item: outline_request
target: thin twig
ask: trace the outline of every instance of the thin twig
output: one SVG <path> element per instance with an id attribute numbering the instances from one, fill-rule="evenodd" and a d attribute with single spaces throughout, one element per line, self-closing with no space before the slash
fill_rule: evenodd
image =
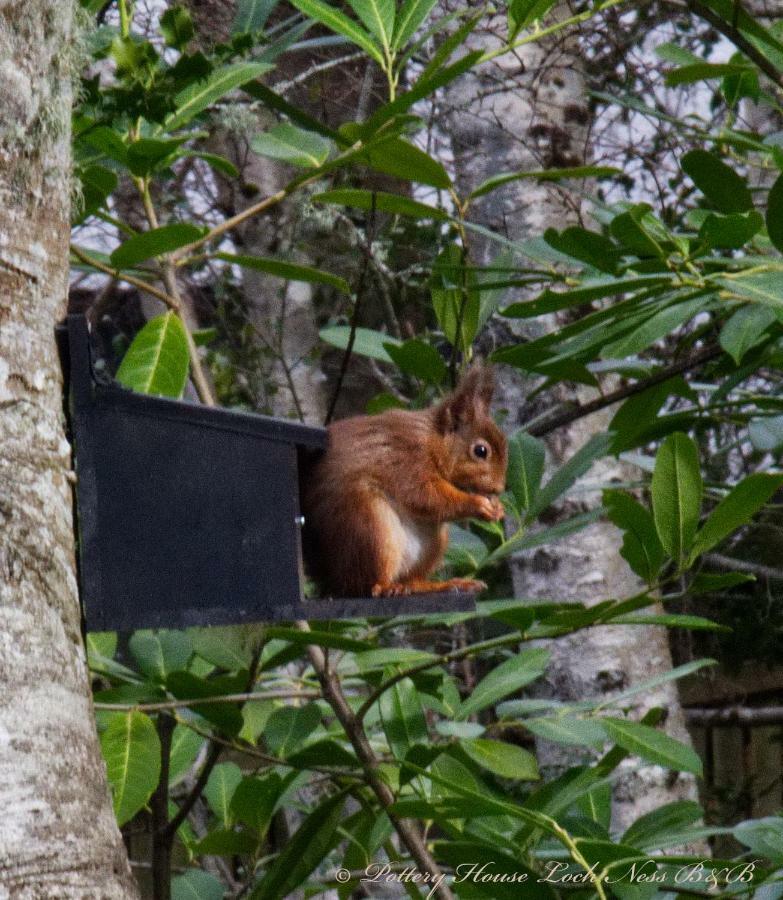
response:
<path id="1" fill-rule="evenodd" d="M 716 553 L 709 553 L 704 556 L 704 561 L 721 569 L 741 572 L 759 577 L 777 581 L 783 581 L 783 570 L 761 564 L 739 559 Z"/>
<path id="2" fill-rule="evenodd" d="M 718 345 L 709 345 L 694 353 L 679 362 L 660 370 L 647 378 L 634 382 L 586 403 L 573 406 L 530 426 L 526 431 L 532 436 L 541 437 L 591 414 L 644 391 L 651 387 L 664 382 L 676 375 L 686 372 L 720 356 L 723 351 Z"/>
<path id="3" fill-rule="evenodd" d="M 367 275 L 372 254 L 372 245 L 375 237 L 376 215 L 376 192 L 373 190 L 367 225 L 366 244 L 364 258 L 357 285 L 356 296 L 351 318 L 348 342 L 342 358 L 339 372 L 328 410 L 324 422 L 324 426 L 329 425 L 334 415 L 348 368 L 353 350 Z"/>
<path id="4" fill-rule="evenodd" d="M 132 704 L 114 703 L 95 703 L 94 708 L 110 711 L 125 711 L 134 710 L 149 712 L 186 708 L 207 703 L 212 704 L 245 702 L 257 700 L 290 699 L 317 699 L 321 694 L 315 691 L 273 690 L 261 693 L 257 692 L 247 692 L 199 698 L 171 700 L 151 703 Z"/>

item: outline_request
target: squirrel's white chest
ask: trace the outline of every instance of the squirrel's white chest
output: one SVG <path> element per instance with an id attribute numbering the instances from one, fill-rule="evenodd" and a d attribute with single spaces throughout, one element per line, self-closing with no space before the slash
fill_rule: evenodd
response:
<path id="1" fill-rule="evenodd" d="M 381 511 L 385 522 L 388 544 L 387 551 L 395 558 L 397 571 L 394 578 L 403 578 L 416 568 L 423 560 L 432 553 L 433 542 L 437 540 L 437 527 L 430 523 L 419 521 L 404 515 L 388 502 L 382 502 Z"/>

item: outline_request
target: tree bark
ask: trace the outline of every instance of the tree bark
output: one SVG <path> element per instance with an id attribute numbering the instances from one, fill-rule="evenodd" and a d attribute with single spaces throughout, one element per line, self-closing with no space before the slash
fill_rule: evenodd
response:
<path id="1" fill-rule="evenodd" d="M 589 115 L 577 32 L 558 33 L 487 63 L 452 84 L 446 92 L 446 128 L 451 138 L 460 193 L 465 196 L 485 178 L 500 173 L 582 165 L 589 157 Z M 650 627 L 614 626 L 586 630 L 548 644 L 552 655 L 543 692 L 566 702 L 614 693 L 642 679 L 673 668 L 665 629 Z M 598 522 L 568 539 L 516 559 L 512 565 L 515 596 L 591 602 L 633 595 L 644 588 L 619 555 L 620 534 L 610 522 Z M 484 196 L 471 207 L 470 219 L 518 242 L 541 234 L 549 226 L 560 229 L 581 218 L 581 200 L 566 188 L 522 179 Z M 614 792 L 613 817 L 615 827 L 622 828 L 649 810 L 671 801 L 696 795 L 694 777 L 630 760 L 624 764 Z M 612 410 L 602 410 L 550 435 L 547 444 L 550 471 L 563 463 L 593 435 L 606 431 Z M 499 373 L 499 406 L 508 409 L 507 425 L 512 432 L 531 417 L 524 395 L 536 382 L 506 368 Z M 633 714 L 638 719 L 653 705 L 667 709 L 667 732 L 688 742 L 676 688 L 666 685 L 642 698 Z M 552 774 L 584 760 L 573 747 L 538 741 L 539 762 Z M 469 40 L 470 49 L 495 50 L 505 29 L 504 16 L 498 15 L 481 24 Z M 598 462 L 587 480 L 604 483 L 629 480 L 628 467 L 611 457 Z M 488 240 L 471 238 L 471 258 L 477 264 L 488 265 L 497 251 Z M 521 336 L 511 323 L 497 325 L 482 350 L 490 352 L 494 344 Z M 562 402 L 590 401 L 593 390 L 559 385 L 556 399 Z M 574 501 L 565 501 L 553 513 L 559 519 L 578 512 Z M 599 494 L 578 497 L 581 509 L 594 508 L 601 502 Z M 556 329 L 560 323 L 553 317 L 546 327 Z"/>
<path id="2" fill-rule="evenodd" d="M 64 436 L 61 377 L 53 329 L 63 314 L 67 292 L 70 182 L 70 30 L 72 3 L 49 0 L 0 3 L 0 422 L 0 776 L 3 815 L 0 824 L 0 896 L 17 898 L 135 897 L 136 891 L 112 810 L 96 735 L 80 620 L 75 572 L 69 447 Z"/>

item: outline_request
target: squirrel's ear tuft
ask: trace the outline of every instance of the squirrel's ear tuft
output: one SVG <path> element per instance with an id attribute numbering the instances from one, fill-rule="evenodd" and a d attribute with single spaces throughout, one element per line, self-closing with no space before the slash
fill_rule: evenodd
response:
<path id="1" fill-rule="evenodd" d="M 470 368 L 452 394 L 445 398 L 438 408 L 436 419 L 439 429 L 443 432 L 457 430 L 460 426 L 474 421 L 479 417 L 487 415 L 494 391 L 495 384 L 494 375 L 490 368 L 477 364 Z"/>

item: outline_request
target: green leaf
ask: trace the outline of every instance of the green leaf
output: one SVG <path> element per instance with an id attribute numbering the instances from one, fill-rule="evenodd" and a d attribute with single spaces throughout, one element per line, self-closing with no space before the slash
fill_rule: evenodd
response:
<path id="1" fill-rule="evenodd" d="M 674 304 L 657 312 L 636 329 L 603 347 L 600 354 L 602 359 L 619 359 L 635 355 L 689 321 L 710 301 L 710 297 L 702 296 L 691 300 Z"/>
<path id="2" fill-rule="evenodd" d="M 443 165 L 425 152 L 402 138 L 395 137 L 379 142 L 357 157 L 357 162 L 363 163 L 375 170 L 405 180 L 433 186 L 442 189 L 451 188 L 451 180 Z M 350 129 L 346 126 L 341 127 L 341 132 L 348 135 L 353 134 L 352 140 L 359 140 L 359 127 L 352 124 Z"/>
<path id="3" fill-rule="evenodd" d="M 281 123 L 268 131 L 254 136 L 251 140 L 251 147 L 255 153 L 305 168 L 318 168 L 325 162 L 330 153 L 331 143 L 319 135 L 288 123 Z"/>
<path id="4" fill-rule="evenodd" d="M 250 642 L 247 628 L 243 626 L 231 626 L 217 627 L 213 626 L 202 628 L 192 628 L 188 632 L 195 653 L 209 663 L 229 671 L 237 671 L 245 669 L 249 669 L 251 661 Z"/>
<path id="5" fill-rule="evenodd" d="M 183 874 L 173 878 L 171 884 L 171 894 L 172 900 L 223 900 L 225 892 L 223 884 L 215 877 L 200 869 L 190 869 Z"/>
<path id="6" fill-rule="evenodd" d="M 213 768 L 203 792 L 210 808 L 224 828 L 230 827 L 233 823 L 233 816 L 231 810 L 231 802 L 235 791 L 243 778 L 242 773 L 237 764 L 232 762 L 218 764 Z"/>
<path id="7" fill-rule="evenodd" d="M 314 767 L 316 769 L 327 766 L 344 767 L 355 769 L 361 767 L 358 758 L 341 744 L 334 740 L 328 739 L 323 739 L 307 745 L 301 750 L 287 757 L 287 761 L 292 765 L 298 768 Z"/>
<path id="8" fill-rule="evenodd" d="M 509 694 L 532 682 L 543 675 L 549 658 L 549 652 L 541 647 L 522 651 L 499 665 L 481 680 L 468 698 L 463 701 L 458 712 L 458 718 L 463 719 L 495 703 Z"/>
<path id="9" fill-rule="evenodd" d="M 287 280 L 328 285 L 346 294 L 350 294 L 350 287 L 343 277 L 308 266 L 292 263 L 277 259 L 220 252 L 216 254 L 217 258 L 230 263 L 262 272 Z"/>
<path id="10" fill-rule="evenodd" d="M 747 213 L 735 213 L 728 215 L 722 215 L 715 213 L 710 213 L 705 219 L 699 231 L 700 238 L 706 242 L 709 247 L 721 249 L 741 249 L 760 230 L 764 223 L 761 214 L 754 209 Z"/>
<path id="11" fill-rule="evenodd" d="M 766 224 L 769 237 L 774 246 L 781 252 L 783 252 L 783 175 L 780 175 L 770 190 L 768 195 L 766 215 Z"/>
<path id="12" fill-rule="evenodd" d="M 611 623 L 621 625 L 625 624 L 632 625 L 642 625 L 646 626 L 653 625 L 684 628 L 692 630 L 717 631 L 730 631 L 730 629 L 703 617 L 688 615 L 663 613 L 665 614 L 633 614 L 619 615 L 612 618 Z"/>
<path id="13" fill-rule="evenodd" d="M 583 262 L 601 271 L 612 274 L 616 271 L 620 256 L 620 251 L 614 243 L 603 235 L 576 226 L 572 226 L 559 233 L 553 228 L 547 229 L 544 234 L 545 242 L 561 253 Z"/>
<path id="14" fill-rule="evenodd" d="M 771 307 L 753 304 L 749 304 L 738 308 L 722 327 L 719 340 L 721 346 L 734 360 L 738 366 L 747 352 L 765 339 L 764 332 L 778 318 L 775 312 Z"/>
<path id="15" fill-rule="evenodd" d="M 449 342 L 460 350 L 465 351 L 469 348 L 476 334 L 480 308 L 480 295 L 475 289 L 475 277 L 463 264 L 463 255 L 461 249 L 454 244 L 450 244 L 440 254 L 433 265 L 430 281 L 430 288 L 433 307 L 439 324 Z"/>
<path id="16" fill-rule="evenodd" d="M 783 415 L 751 419 L 749 423 L 749 436 L 752 444 L 757 450 L 766 451 L 775 451 L 783 446 Z"/>
<path id="17" fill-rule="evenodd" d="M 603 298 L 667 283 L 671 280 L 669 275 L 655 275 L 613 278 L 585 279 L 579 288 L 567 291 L 553 291 L 546 289 L 535 299 L 512 304 L 501 311 L 503 316 L 516 318 L 529 318 L 564 309 L 589 303 L 594 300 Z"/>
<path id="18" fill-rule="evenodd" d="M 623 531 L 623 543 L 620 553 L 634 572 L 648 584 L 654 582 L 663 563 L 664 551 L 657 534 L 653 518 L 647 509 L 626 493 L 613 491 L 604 491 L 603 501 L 608 517 L 613 524 Z"/>
<path id="19" fill-rule="evenodd" d="M 188 11 L 181 6 L 171 6 L 161 15 L 159 27 L 167 45 L 181 51 L 194 36 L 195 32 L 192 20 Z"/>
<path id="20" fill-rule="evenodd" d="M 513 495 L 519 511 L 531 509 L 540 486 L 545 464 L 545 446 L 543 442 L 521 430 L 516 432 L 508 442 L 507 488 Z"/>
<path id="21" fill-rule="evenodd" d="M 372 644 L 366 641 L 354 639 L 336 632 L 314 629 L 304 631 L 294 628 L 282 626 L 270 626 L 265 629 L 265 638 L 270 639 L 278 639 L 299 645 L 308 646 L 313 645 L 356 652 L 360 652 L 371 648 Z"/>
<path id="22" fill-rule="evenodd" d="M 413 745 L 429 743 L 429 736 L 425 716 L 418 693 L 413 683 L 408 677 L 394 684 L 380 696 L 379 707 L 385 735 L 390 749 L 396 759 L 402 760 Z"/>
<path id="23" fill-rule="evenodd" d="M 129 640 L 129 648 L 141 670 L 147 677 L 163 682 L 171 672 L 185 669 L 193 652 L 192 644 L 186 633 L 179 631 L 158 630 L 160 631 L 136 631 Z"/>
<path id="24" fill-rule="evenodd" d="M 395 22 L 395 0 L 347 0 L 350 6 L 371 34 L 375 36 L 388 53 L 391 46 Z"/>
<path id="25" fill-rule="evenodd" d="M 355 22 L 335 7 L 320 0 L 292 0 L 292 4 L 307 16 L 321 23 L 334 32 L 341 35 L 364 50 L 382 67 L 385 61 L 382 52 L 371 36 Z"/>
<path id="26" fill-rule="evenodd" d="M 495 842 L 489 844 L 475 840 L 435 840 L 433 849 L 436 859 L 462 875 L 462 881 L 452 886 L 456 893 L 466 900 L 554 900 L 559 896 L 549 884 L 543 883 L 541 872 L 533 870 L 523 863 L 515 853 L 501 851 Z"/>
<path id="27" fill-rule="evenodd" d="M 740 527 L 748 523 L 783 483 L 783 474 L 755 473 L 743 479 L 720 501 L 696 535 L 690 557 L 690 562 L 709 550 Z"/>
<path id="28" fill-rule="evenodd" d="M 783 311 L 783 270 L 771 270 L 762 272 L 752 271 L 748 274 L 742 273 L 732 276 L 715 277 L 714 281 L 726 290 L 734 297 L 745 300 L 750 300 L 773 308 L 779 311 Z"/>
<path id="29" fill-rule="evenodd" d="M 207 163 L 213 169 L 230 178 L 235 179 L 239 178 L 239 171 L 233 163 L 224 157 L 217 154 L 191 150 L 185 150 L 181 155 L 185 157 L 191 157 L 200 159 Z"/>
<path id="30" fill-rule="evenodd" d="M 101 748 L 107 769 L 107 775 L 112 792 L 113 806 L 118 825 L 123 825 L 144 807 L 157 786 L 160 774 L 161 750 L 159 738 L 152 720 L 146 715 L 138 711 L 133 711 L 123 714 L 118 714 L 112 717 L 107 728 L 100 737 Z"/>
<path id="31" fill-rule="evenodd" d="M 726 213 L 742 213 L 753 209 L 753 199 L 745 180 L 716 155 L 707 151 L 697 149 L 689 152 L 683 157 L 681 164 L 683 169 L 709 201 L 720 211 Z"/>
<path id="32" fill-rule="evenodd" d="M 594 719 L 583 719 L 572 716 L 552 716 L 546 717 L 525 719 L 524 726 L 538 737 L 553 742 L 597 748 L 601 748 L 606 741 L 606 735 L 599 722 Z"/>
<path id="33" fill-rule="evenodd" d="M 611 234 L 631 253 L 641 258 L 655 258 L 664 259 L 666 254 L 658 241 L 651 232 L 656 221 L 649 215 L 649 207 L 644 204 L 640 204 L 616 216 L 611 222 L 609 228 Z"/>
<path id="34" fill-rule="evenodd" d="M 438 0 L 404 0 L 398 11 L 396 19 L 392 41 L 392 50 L 396 51 L 404 46 L 412 38 L 423 23 Z"/>
<path id="35" fill-rule="evenodd" d="M 755 581 L 755 576 L 739 572 L 721 573 L 713 573 L 699 572 L 687 588 L 689 594 L 717 593 L 735 586 Z"/>
<path id="36" fill-rule="evenodd" d="M 600 722 L 611 740 L 624 749 L 649 761 L 679 771 L 687 771 L 700 776 L 702 772 L 701 760 L 692 748 L 647 725 L 622 719 L 602 718 Z"/>
<path id="37" fill-rule="evenodd" d="M 510 0 L 508 8 L 508 14 L 510 22 L 510 36 L 512 40 L 523 29 L 537 20 L 541 19 L 555 4 L 555 0 Z"/>
<path id="38" fill-rule="evenodd" d="M 691 84 L 703 80 L 722 78 L 728 75 L 740 75 L 753 70 L 747 65 L 727 63 L 716 63 L 698 62 L 689 64 L 673 70 L 666 74 L 665 84 L 670 87 L 686 84 Z"/>
<path id="39" fill-rule="evenodd" d="M 754 855 L 770 859 L 777 866 L 783 865 L 783 818 L 779 816 L 769 816 L 753 820 L 742 822 L 735 826 L 733 832 L 735 838 L 743 844 L 751 849 Z"/>
<path id="40" fill-rule="evenodd" d="M 381 669 L 394 665 L 403 666 L 413 666 L 428 662 L 437 662 L 437 657 L 430 653 L 412 648 L 398 647 L 390 647 L 371 650 L 357 655 L 354 660 L 358 671 L 363 673 L 374 670 Z"/>
<path id="41" fill-rule="evenodd" d="M 356 328 L 352 353 L 392 364 L 393 360 L 389 355 L 387 349 L 388 345 L 401 346 L 402 342 L 385 333 L 365 328 Z M 347 349 L 351 330 L 349 326 L 331 326 L 320 330 L 319 335 L 324 342 L 343 350 Z"/>
<path id="42" fill-rule="evenodd" d="M 177 699 L 195 701 L 206 698 L 218 697 L 222 694 L 237 692 L 240 688 L 235 679 L 226 683 L 226 679 L 212 679 L 208 681 L 189 672 L 175 671 L 167 679 L 167 688 Z M 194 701 L 190 706 L 191 711 L 203 717 L 222 731 L 233 736 L 241 730 L 243 722 L 242 714 L 235 706 L 226 703 L 214 702 L 199 703 Z"/>
<path id="43" fill-rule="evenodd" d="M 117 650 L 118 638 L 116 632 L 88 632 L 86 636 L 86 647 L 88 655 L 88 660 L 91 668 L 96 659 L 107 660 L 112 660 Z"/>
<path id="44" fill-rule="evenodd" d="M 292 895 L 341 838 L 336 830 L 342 819 L 346 794 L 340 793 L 324 801 L 312 811 L 268 868 L 264 877 L 250 895 L 250 900 L 284 900 Z M 298 6 L 302 0 L 296 0 Z"/>
<path id="45" fill-rule="evenodd" d="M 321 716 L 318 706 L 314 703 L 309 703 L 301 707 L 288 706 L 277 709 L 270 715 L 264 730 L 264 738 L 269 751 L 280 758 L 284 758 L 301 749 L 304 742 L 320 726 Z"/>
<path id="46" fill-rule="evenodd" d="M 170 786 L 176 785 L 182 778 L 189 771 L 204 743 L 203 737 L 184 725 L 177 724 L 172 735 L 169 769 L 169 782 Z"/>
<path id="47" fill-rule="evenodd" d="M 517 780 L 536 780 L 540 777 L 536 760 L 534 755 L 520 747 L 500 741 L 481 738 L 461 739 L 460 745 L 464 752 L 481 767 L 500 777 Z"/>
<path id="48" fill-rule="evenodd" d="M 100 165 L 92 165 L 79 170 L 78 175 L 82 188 L 82 204 L 80 212 L 75 224 L 79 224 L 83 220 L 97 212 L 100 207 L 104 206 L 107 197 L 113 193 L 117 186 L 118 182 L 116 174 L 110 170 Z"/>
<path id="49" fill-rule="evenodd" d="M 273 66 L 267 63 L 247 62 L 239 62 L 229 64 L 215 69 L 208 77 L 189 86 L 179 93 L 175 99 L 175 112 L 168 117 L 160 130 L 171 132 L 183 127 L 193 118 L 228 93 L 246 83 L 254 80 L 271 70 Z"/>
<path id="50" fill-rule="evenodd" d="M 261 776 L 247 776 L 237 785 L 232 795 L 230 812 L 232 820 L 244 823 L 261 836 L 265 834 L 282 793 L 288 783 L 276 772 L 272 771 Z"/>
<path id="51" fill-rule="evenodd" d="M 156 170 L 163 161 L 167 161 L 175 154 L 177 150 L 188 137 L 182 137 L 168 140 L 140 139 L 129 145 L 127 149 L 127 164 L 132 174 L 139 176 L 145 176 Z"/>
<path id="52" fill-rule="evenodd" d="M 115 376 L 119 383 L 132 390 L 142 393 L 180 398 L 184 389 L 189 369 L 189 355 L 184 325 L 175 313 L 169 312 L 149 321 L 136 336 L 127 351 Z"/>
<path id="53" fill-rule="evenodd" d="M 577 166 L 525 172 L 515 172 L 501 173 L 487 179 L 468 195 L 473 199 L 483 196 L 499 187 L 516 180 L 535 179 L 541 181 L 557 181 L 572 178 L 601 178 L 621 174 L 621 170 L 613 167 L 601 166 Z"/>
<path id="54" fill-rule="evenodd" d="M 336 189 L 317 194 L 312 198 L 314 202 L 331 203 L 366 210 L 374 209 L 378 212 L 382 212 L 410 217 L 417 219 L 433 219 L 437 221 L 446 221 L 449 217 L 444 211 L 404 196 L 377 191 L 372 191 L 361 189 Z"/>
<path id="55" fill-rule="evenodd" d="M 237 8 L 232 30 L 232 34 L 245 33 L 254 33 L 263 29 L 272 10 L 278 4 L 279 0 L 237 0 Z"/>
<path id="56" fill-rule="evenodd" d="M 656 456 L 656 463 L 651 485 L 653 513 L 656 529 L 662 545 L 668 554 L 678 563 L 684 562 L 695 538 L 699 517 L 703 487 L 697 447 L 689 437 L 681 433 L 674 433 L 665 439 Z"/>
<path id="57" fill-rule="evenodd" d="M 699 804 L 689 800 L 682 800 L 666 804 L 639 818 L 628 828 L 622 838 L 622 842 L 645 849 L 656 849 L 656 840 L 665 840 L 671 831 L 679 831 L 691 824 L 702 819 L 704 814 Z"/>
<path id="58" fill-rule="evenodd" d="M 544 511 L 571 487 L 575 481 L 588 471 L 596 459 L 606 454 L 609 449 L 613 439 L 612 434 L 599 434 L 592 437 L 559 469 L 555 473 L 538 493 L 534 502 L 528 513 L 529 518 L 534 518 Z"/>
<path id="59" fill-rule="evenodd" d="M 118 269 L 130 268 L 147 259 L 168 253 L 199 239 L 206 233 L 207 229 L 186 223 L 174 223 L 136 234 L 128 239 L 113 251 L 110 257 L 111 267 Z"/>
<path id="60" fill-rule="evenodd" d="M 230 856 L 245 855 L 252 855 L 258 848 L 258 839 L 246 831 L 223 827 L 219 827 L 211 830 L 190 848 L 195 856 L 207 855 Z"/>
<path id="61" fill-rule="evenodd" d="M 446 364 L 439 352 L 430 344 L 418 339 L 411 339 L 400 345 L 389 343 L 385 345 L 388 355 L 402 372 L 433 384 L 440 384 L 445 380 L 447 373 Z"/>

